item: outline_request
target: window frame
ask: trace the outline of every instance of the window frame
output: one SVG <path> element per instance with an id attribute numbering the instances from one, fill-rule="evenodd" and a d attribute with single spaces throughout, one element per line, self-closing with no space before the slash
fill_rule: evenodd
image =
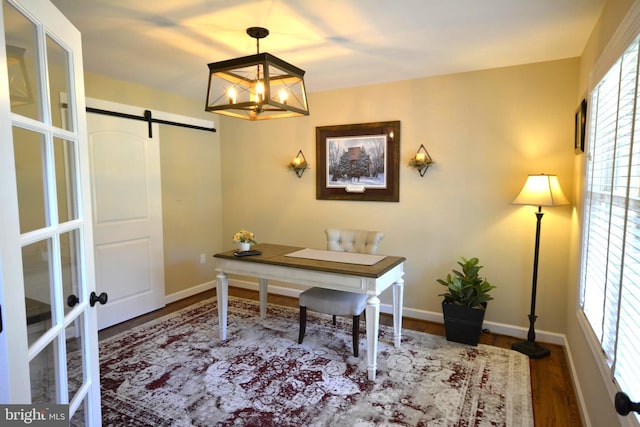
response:
<path id="1" fill-rule="evenodd" d="M 579 253 L 578 291 L 576 301 L 576 312 L 578 323 L 581 329 L 604 381 L 605 386 L 611 395 L 611 400 L 616 392 L 621 391 L 615 378 L 615 363 L 610 367 L 600 339 L 596 335 L 589 320 L 583 310 L 584 304 L 585 249 L 588 242 L 588 237 L 590 222 L 585 221 L 590 212 L 590 207 L 587 203 L 587 196 L 591 189 L 587 187 L 587 175 L 590 171 L 588 158 L 591 154 L 592 137 L 593 139 L 591 124 L 592 116 L 590 111 L 587 116 L 586 137 L 587 145 L 583 159 L 583 184 L 581 197 L 582 203 L 581 211 Z M 623 56 L 629 47 L 640 38 L 640 2 L 635 2 L 630 8 L 627 14 L 603 51 L 589 75 L 588 92 L 587 98 L 592 105 L 593 93 L 609 71 Z M 640 426 L 639 417 L 631 415 L 626 417 L 618 417 L 622 425 L 635 426 Z M 640 117 L 640 103 L 636 108 L 636 118 Z M 636 80 L 640 82 L 640 67 L 637 68 Z M 640 135 L 640 129 L 635 128 L 636 135 Z M 619 197 L 611 193 L 612 198 Z M 636 138 L 640 143 L 640 137 Z M 640 49 L 640 40 L 638 44 Z"/>

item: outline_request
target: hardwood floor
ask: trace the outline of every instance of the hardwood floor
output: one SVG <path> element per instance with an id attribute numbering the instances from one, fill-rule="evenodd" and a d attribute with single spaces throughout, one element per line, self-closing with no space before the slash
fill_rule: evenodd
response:
<path id="1" fill-rule="evenodd" d="M 530 359 L 533 407 L 536 427 L 559 426 L 583 427 L 575 394 L 570 376 L 570 371 L 563 347 L 551 344 L 545 344 L 551 349 L 551 355 L 546 359 Z M 103 330 L 99 332 L 99 339 L 104 339 L 129 329 L 133 327 L 183 308 L 201 300 L 214 296 L 216 290 L 212 290 L 169 304 L 164 308 Z M 403 328 L 410 329 L 436 335 L 444 335 L 444 328 L 443 324 L 403 317 Z M 482 333 L 480 343 L 506 348 L 510 348 L 512 343 L 520 340 L 512 337 L 489 333 Z M 268 303 L 294 307 L 298 305 L 297 298 L 269 294 Z M 258 300 L 258 291 L 229 287 L 229 295 L 250 299 Z M 380 324 L 392 326 L 392 315 L 381 314 Z"/>

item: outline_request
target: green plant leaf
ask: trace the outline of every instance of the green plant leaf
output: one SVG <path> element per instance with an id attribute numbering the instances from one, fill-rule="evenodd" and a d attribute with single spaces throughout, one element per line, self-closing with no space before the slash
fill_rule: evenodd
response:
<path id="1" fill-rule="evenodd" d="M 443 297 L 445 303 L 450 303 L 470 307 L 482 307 L 482 304 L 493 299 L 489 294 L 495 287 L 484 278 L 479 277 L 479 273 L 482 267 L 479 263 L 479 259 L 475 257 L 467 259 L 461 256 L 461 261 L 456 262 L 463 270 L 451 269 L 453 274 L 447 274 L 446 279 L 436 279 L 439 284 L 447 287 L 447 292 L 439 295 Z"/>

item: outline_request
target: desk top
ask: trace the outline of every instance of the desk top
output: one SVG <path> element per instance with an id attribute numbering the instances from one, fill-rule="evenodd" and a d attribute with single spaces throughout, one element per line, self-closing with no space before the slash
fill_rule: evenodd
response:
<path id="1" fill-rule="evenodd" d="M 387 272 L 405 261 L 405 257 L 389 256 L 385 256 L 385 258 L 373 265 L 363 265 L 301 258 L 287 257 L 286 254 L 304 249 L 300 247 L 263 243 L 254 246 L 252 249 L 260 250 L 263 254 L 253 256 L 237 257 L 233 254 L 235 250 L 214 254 L 215 258 L 245 262 L 258 263 L 292 268 L 296 268 L 357 276 L 377 278 L 382 276 Z"/>

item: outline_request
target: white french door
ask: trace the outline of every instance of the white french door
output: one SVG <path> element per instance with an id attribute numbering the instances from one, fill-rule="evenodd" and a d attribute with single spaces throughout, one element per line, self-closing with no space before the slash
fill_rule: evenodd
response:
<path id="1" fill-rule="evenodd" d="M 97 426 L 101 425 L 96 309 L 93 247 L 88 150 L 80 32 L 47 0 L 1 0 L 0 37 L 0 187 L 0 346 L 0 403 L 54 403 L 70 405 L 70 416 L 72 424 Z M 62 109 L 59 102 L 61 92 L 68 94 L 68 109 Z"/>

